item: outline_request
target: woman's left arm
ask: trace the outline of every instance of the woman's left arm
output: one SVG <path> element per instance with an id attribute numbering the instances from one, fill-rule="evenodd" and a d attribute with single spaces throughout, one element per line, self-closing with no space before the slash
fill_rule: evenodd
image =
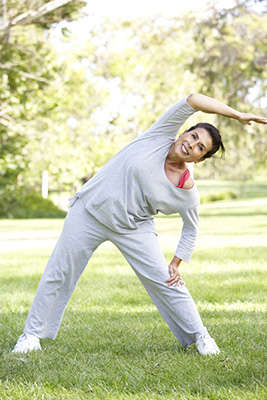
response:
<path id="1" fill-rule="evenodd" d="M 251 113 L 242 113 L 213 98 L 201 94 L 195 93 L 191 93 L 187 99 L 187 103 L 193 108 L 199 111 L 206 113 L 211 113 L 221 115 L 229 118 L 233 118 L 237 120 L 241 123 L 251 125 L 252 121 L 263 124 L 267 124 L 267 118 L 259 117 Z"/>

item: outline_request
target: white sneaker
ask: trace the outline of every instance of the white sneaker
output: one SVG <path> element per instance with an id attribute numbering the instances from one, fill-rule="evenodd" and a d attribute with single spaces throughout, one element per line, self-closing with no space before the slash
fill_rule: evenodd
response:
<path id="1" fill-rule="evenodd" d="M 39 338 L 31 334 L 23 333 L 19 338 L 12 352 L 13 353 L 27 353 L 28 351 L 37 350 L 41 350 L 41 347 Z"/>
<path id="2" fill-rule="evenodd" d="M 201 336 L 197 339 L 196 344 L 197 349 L 200 354 L 205 355 L 219 354 L 220 352 L 220 350 L 213 339 L 208 335 L 203 335 L 205 336 Z"/>

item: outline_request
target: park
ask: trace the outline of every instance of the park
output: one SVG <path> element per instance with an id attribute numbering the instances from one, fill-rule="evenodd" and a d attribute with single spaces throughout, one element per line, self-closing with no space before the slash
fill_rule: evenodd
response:
<path id="1" fill-rule="evenodd" d="M 186 129 L 203 119 L 219 127 L 227 152 L 194 166 L 191 173 L 200 194 L 199 229 L 195 249 L 190 263 L 181 263 L 179 271 L 196 304 L 204 325 L 219 347 L 221 353 L 202 356 L 195 345 L 182 346 L 173 334 L 131 267 L 115 245 L 107 240 L 98 247 L 84 271 L 68 304 L 56 339 L 45 338 L 41 340 L 42 351 L 12 352 L 25 323 L 46 264 L 57 242 L 69 211 L 68 201 L 85 182 L 89 182 L 114 155 L 145 131 L 174 102 L 194 92 L 217 98 L 240 112 L 266 117 L 267 47 L 266 9 L 262 1 L 236 2 L 228 10 L 212 3 L 202 15 L 194 11 L 170 18 L 158 15 L 122 20 L 106 17 L 100 22 L 90 20 L 90 2 L 80 1 L 41 1 L 39 6 L 30 1 L 25 1 L 25 10 L 7 0 L 1 7 L 3 17 L 0 24 L 1 49 L 0 82 L 1 91 L 0 126 L 0 198 L 0 302 L 1 306 L 0 335 L 0 400 L 56 399 L 159 400 L 263 400 L 267 398 L 266 326 L 267 166 L 267 127 L 263 124 L 242 125 L 233 118 L 197 112 L 185 124 Z M 160 212 L 154 218 L 159 242 L 167 262 L 171 261 L 183 227 L 183 220 L 179 214 L 166 215 Z M 91 23 L 84 38 L 77 38 L 76 24 L 81 21 L 84 7 Z"/>
<path id="2" fill-rule="evenodd" d="M 266 290 L 267 184 L 254 182 L 243 186 L 242 198 L 238 200 L 214 202 L 203 204 L 198 244 L 192 263 L 183 267 L 183 276 L 195 300 L 205 324 L 211 328 L 222 350 L 220 356 L 203 359 L 193 346 L 185 349 L 179 345 L 125 260 L 114 246 L 106 244 L 98 250 L 85 271 L 68 306 L 57 340 L 44 339 L 43 352 L 14 357 L 10 352 L 23 325 L 46 261 L 63 224 L 63 219 L 11 220 L 0 221 L 1 243 L 8 238 L 11 247 L 1 251 L 1 306 L 2 310 L 1 327 L 1 398 L 6 399 L 37 399 L 41 398 L 54 399 L 182 399 L 186 400 L 207 399 L 240 399 L 263 400 L 266 396 Z M 166 257 L 170 257 L 179 229 L 177 218 L 160 216 L 156 222 L 158 231 Z M 234 186 L 228 182 L 225 192 Z"/>

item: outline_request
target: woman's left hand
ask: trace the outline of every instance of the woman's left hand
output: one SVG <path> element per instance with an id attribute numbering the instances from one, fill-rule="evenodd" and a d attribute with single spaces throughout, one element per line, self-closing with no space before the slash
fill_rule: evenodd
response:
<path id="1" fill-rule="evenodd" d="M 169 268 L 170 278 L 165 282 L 169 285 L 167 286 L 173 286 L 178 287 L 180 284 L 181 286 L 184 284 L 182 280 L 181 276 L 178 270 L 178 268 L 182 260 L 176 257 L 174 257 L 174 258 L 170 264 L 169 263 Z"/>

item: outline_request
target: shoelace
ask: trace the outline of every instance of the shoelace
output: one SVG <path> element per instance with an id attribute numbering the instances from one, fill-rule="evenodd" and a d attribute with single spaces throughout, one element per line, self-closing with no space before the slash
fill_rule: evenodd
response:
<path id="1" fill-rule="evenodd" d="M 202 341 L 204 347 L 208 349 L 211 349 L 216 348 L 217 350 L 217 346 L 213 338 L 212 338 L 208 336 L 202 336 L 198 339 Z"/>
<path id="2" fill-rule="evenodd" d="M 19 343 L 25 339 L 26 338 L 27 340 L 27 335 L 24 333 L 19 337 L 18 342 Z"/>

